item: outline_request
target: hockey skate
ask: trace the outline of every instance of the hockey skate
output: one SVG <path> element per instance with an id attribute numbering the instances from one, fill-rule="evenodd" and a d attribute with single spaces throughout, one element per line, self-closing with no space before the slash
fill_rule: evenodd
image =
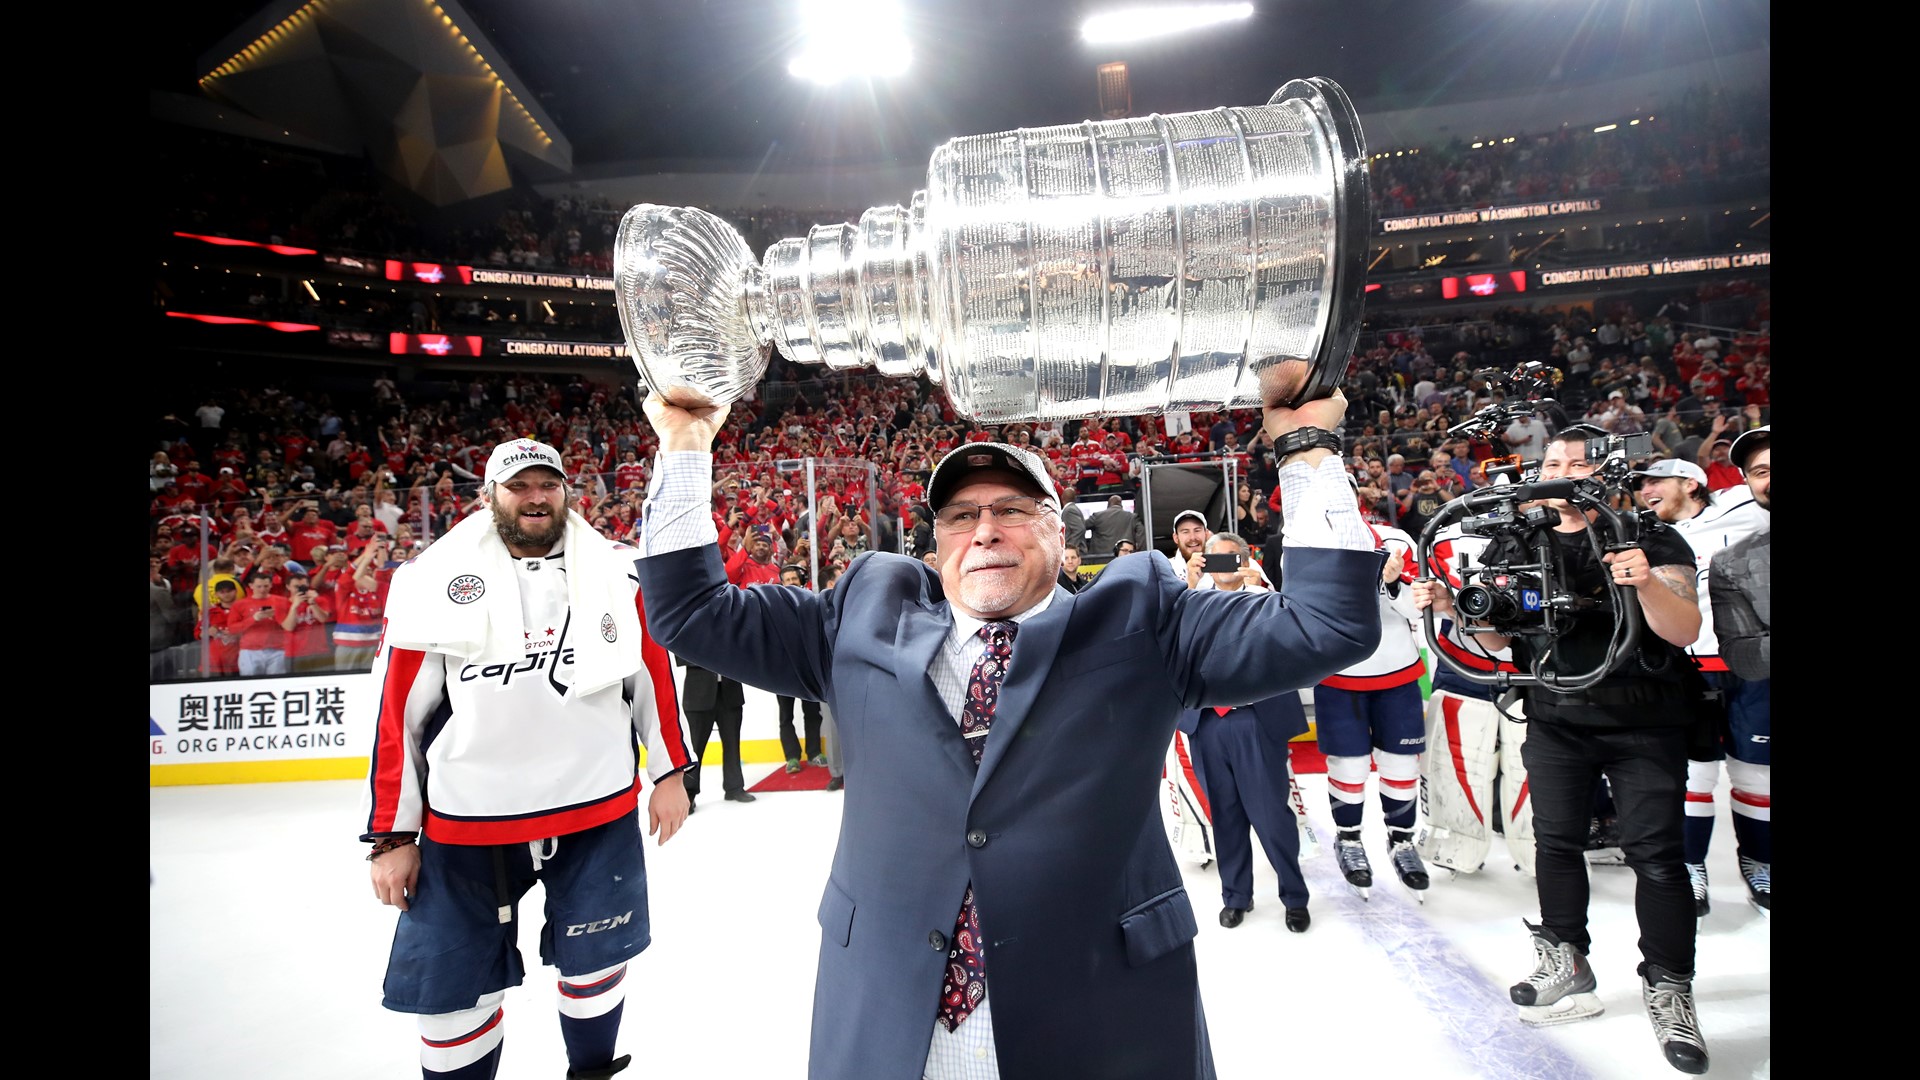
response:
<path id="1" fill-rule="evenodd" d="M 1626 861 L 1620 845 L 1621 839 L 1616 817 L 1608 816 L 1592 818 L 1588 838 L 1585 845 L 1585 858 L 1590 866 L 1625 866 Z"/>
<path id="2" fill-rule="evenodd" d="M 1511 987 L 1509 996 L 1519 1008 L 1520 1019 L 1529 1025 L 1546 1026 L 1571 1022 L 1602 1014 L 1604 1009 L 1595 992 L 1597 983 L 1586 956 L 1573 945 L 1559 941 L 1549 930 L 1522 920 L 1531 934 L 1536 957 L 1536 967 L 1526 980 Z"/>
<path id="3" fill-rule="evenodd" d="M 1362 900 L 1368 900 L 1372 879 L 1370 864 L 1361 841 L 1359 830 L 1341 830 L 1337 835 L 1335 850 L 1339 867 L 1346 881 Z"/>
<path id="4" fill-rule="evenodd" d="M 1408 830 L 1390 830 L 1390 862 L 1403 885 L 1410 890 L 1417 901 L 1423 904 L 1430 881 L 1428 873 L 1413 842 L 1412 832 Z"/>
<path id="5" fill-rule="evenodd" d="M 1688 863 L 1686 867 L 1694 901 L 1697 919 L 1705 917 L 1710 912 L 1710 902 L 1708 894 L 1708 879 L 1707 870 L 1704 864 Z"/>
<path id="6" fill-rule="evenodd" d="M 569 1070 L 567 1074 L 568 1080 L 608 1080 L 616 1074 L 626 1069 L 631 1061 L 631 1055 L 623 1055 L 605 1066 L 588 1070 Z"/>
<path id="7" fill-rule="evenodd" d="M 1770 864 L 1761 862 L 1742 856 L 1740 860 L 1740 868 L 1748 890 L 1748 901 L 1759 913 L 1770 918 Z"/>
<path id="8" fill-rule="evenodd" d="M 1657 1040 L 1668 1063 L 1682 1073 L 1704 1074 L 1708 1067 L 1708 1054 L 1698 1027 L 1691 988 L 1691 976 L 1676 975 L 1648 962 L 1641 965 L 1643 999 Z"/>

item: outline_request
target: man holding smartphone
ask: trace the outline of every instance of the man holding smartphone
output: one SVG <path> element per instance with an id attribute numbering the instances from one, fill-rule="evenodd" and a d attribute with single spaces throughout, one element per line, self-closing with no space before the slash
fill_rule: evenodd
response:
<path id="1" fill-rule="evenodd" d="M 1227 533 L 1214 534 L 1209 528 L 1202 513 L 1197 510 L 1184 510 L 1175 516 L 1174 529 L 1175 553 L 1169 557 L 1175 566 L 1176 575 L 1184 579 L 1190 589 L 1219 589 L 1221 579 L 1231 580 L 1234 575 L 1251 574 L 1251 580 L 1267 590 L 1273 589 L 1262 568 L 1248 557 L 1238 556 L 1225 548 L 1217 548 L 1211 542 L 1219 536 L 1232 535 Z"/>
<path id="2" fill-rule="evenodd" d="M 286 652 L 290 671 L 294 673 L 314 673 L 330 670 L 333 658 L 328 625 L 334 618 L 333 610 L 324 595 L 312 587 L 311 580 L 306 574 L 297 572 L 288 581 L 289 612 L 282 626 L 287 632 Z"/>
<path id="3" fill-rule="evenodd" d="M 287 668 L 285 624 L 292 618 L 292 605 L 288 598 L 273 594 L 274 574 L 263 565 L 249 571 L 247 577 L 248 595 L 235 603 L 228 616 L 227 631 L 239 635 L 239 674 L 243 676 L 286 674 Z"/>
<path id="4" fill-rule="evenodd" d="M 1288 691 L 1247 705 L 1183 710 L 1177 728 L 1187 735 L 1206 797 L 1219 861 L 1223 906 L 1218 918 L 1221 926 L 1235 929 L 1253 907 L 1253 846 L 1250 832 L 1257 835 L 1278 879 L 1286 929 L 1303 933 L 1310 926 L 1309 889 L 1300 868 L 1300 826 L 1291 802 L 1290 739 L 1309 730 L 1298 691 Z M 1226 592 L 1264 593 L 1270 591 L 1245 541 L 1236 534 L 1212 534 L 1201 553 L 1208 587 Z"/>

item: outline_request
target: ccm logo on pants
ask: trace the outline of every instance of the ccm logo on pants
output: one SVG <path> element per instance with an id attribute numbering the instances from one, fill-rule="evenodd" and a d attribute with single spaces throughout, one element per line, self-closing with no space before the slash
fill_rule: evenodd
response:
<path id="1" fill-rule="evenodd" d="M 585 924 L 568 925 L 565 936 L 577 936 L 605 931 L 631 922 L 632 910 L 615 918 L 601 920 Z"/>

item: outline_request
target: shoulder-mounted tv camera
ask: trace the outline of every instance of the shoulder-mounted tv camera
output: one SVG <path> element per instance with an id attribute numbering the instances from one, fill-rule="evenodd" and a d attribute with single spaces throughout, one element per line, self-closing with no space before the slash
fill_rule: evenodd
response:
<path id="1" fill-rule="evenodd" d="M 1635 548 L 1640 535 L 1640 515 L 1613 509 L 1613 495 L 1629 490 L 1631 462 L 1652 454 L 1651 435 L 1616 435 L 1588 425 L 1572 425 L 1586 434 L 1586 460 L 1596 466 L 1588 477 L 1537 480 L 1537 462 L 1524 474 L 1519 468 L 1488 469 L 1490 483 L 1445 504 L 1427 524 L 1420 538 L 1420 552 L 1430 552 L 1439 533 L 1456 524 L 1458 533 L 1483 539 L 1476 555 L 1461 550 L 1447 576 L 1460 583 L 1452 602 L 1458 615 L 1488 624 L 1462 632 L 1524 637 L 1549 643 L 1568 632 L 1577 620 L 1611 618 L 1612 633 L 1605 656 L 1593 670 L 1568 675 L 1546 669 L 1551 647 L 1534 647 L 1532 671 L 1478 671 L 1463 665 L 1438 645 L 1433 608 L 1425 611 L 1424 630 L 1432 654 L 1468 680 L 1500 688 L 1539 684 L 1561 692 L 1574 692 L 1597 683 L 1638 647 L 1643 620 L 1632 589 L 1611 580 L 1595 595 L 1577 593 L 1562 549 L 1552 537 L 1563 513 L 1583 513 L 1591 519 L 1583 535 L 1597 562 L 1603 554 Z M 1486 370 L 1475 375 L 1516 392 L 1507 401 L 1488 405 L 1449 433 L 1490 444 L 1517 419 L 1544 413 L 1555 430 L 1568 430 L 1558 404 L 1544 395 L 1558 383 L 1561 372 L 1536 362 L 1521 365 L 1508 375 Z M 1438 580 L 1432 560 L 1422 560 L 1422 580 Z"/>

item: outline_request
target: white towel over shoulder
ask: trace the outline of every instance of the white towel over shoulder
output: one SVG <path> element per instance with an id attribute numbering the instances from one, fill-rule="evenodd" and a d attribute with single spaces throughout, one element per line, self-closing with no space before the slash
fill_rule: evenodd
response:
<path id="1" fill-rule="evenodd" d="M 517 663 L 523 658 L 524 615 L 511 555 L 495 529 L 491 513 L 472 514 L 395 574 L 387 605 L 386 646 L 449 654 L 471 663 Z M 623 680 L 643 667 L 640 623 L 632 578 L 634 551 L 604 538 L 576 511 L 569 511 L 564 544 L 571 626 L 567 641 L 574 651 L 572 694 L 589 694 Z"/>

